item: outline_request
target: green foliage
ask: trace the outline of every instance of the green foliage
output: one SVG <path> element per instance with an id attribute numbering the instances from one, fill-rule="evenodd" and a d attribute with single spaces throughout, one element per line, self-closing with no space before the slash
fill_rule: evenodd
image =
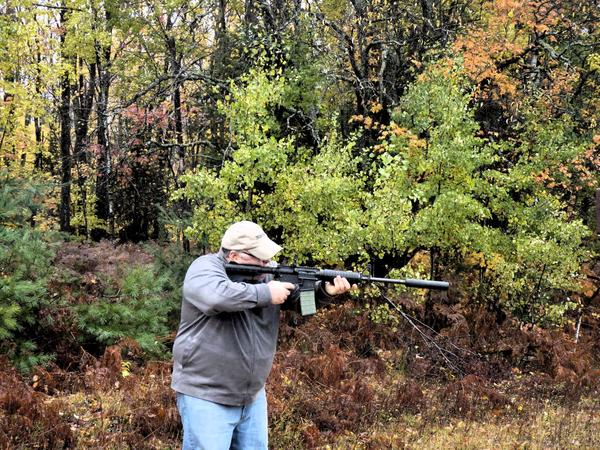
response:
<path id="1" fill-rule="evenodd" d="M 330 133 L 317 155 L 291 165 L 280 175 L 273 193 L 265 199 L 264 216 L 268 217 L 267 223 L 272 224 L 281 230 L 287 256 L 297 257 L 301 262 L 310 259 L 333 265 L 351 255 L 358 255 L 364 252 L 361 235 L 362 230 L 361 197 L 362 181 L 352 176 L 358 170 L 352 156 L 353 141 L 342 146 L 334 133 Z"/>
<path id="2" fill-rule="evenodd" d="M 232 83 L 231 88 L 231 95 L 226 103 L 220 103 L 220 109 L 227 117 L 234 132 L 233 136 L 238 143 L 250 146 L 257 146 L 266 142 L 270 135 L 276 134 L 279 130 L 279 125 L 272 113 L 272 108 L 280 103 L 286 80 L 282 77 L 269 77 L 264 71 L 252 70 L 241 78 L 241 88 Z"/>
<path id="3" fill-rule="evenodd" d="M 156 269 L 149 265 L 140 265 L 132 268 L 127 272 L 122 280 L 114 280 L 119 287 L 112 295 L 108 294 L 100 301 L 93 303 L 76 306 L 77 320 L 82 330 L 98 342 L 105 345 L 111 345 L 126 337 L 135 340 L 143 350 L 154 355 L 164 352 L 164 347 L 159 337 L 167 335 L 170 331 L 167 325 L 169 313 L 174 307 L 173 303 L 165 301 L 163 292 L 168 283 L 168 274 L 158 274 Z"/>
<path id="4" fill-rule="evenodd" d="M 163 289 L 163 301 L 172 306 L 168 312 L 168 319 L 167 326 L 169 330 L 175 330 L 179 324 L 182 293 L 184 279 L 189 266 L 196 257 L 183 251 L 180 243 L 174 243 L 166 245 L 157 245 L 149 243 L 146 248 L 154 257 L 153 267 L 155 271 L 164 280 Z"/>
<path id="5" fill-rule="evenodd" d="M 353 176 L 357 169 L 351 153 L 353 142 L 342 145 L 335 133 L 331 132 L 316 155 L 305 148 L 295 146 L 293 137 L 278 137 L 278 129 L 271 110 L 280 103 L 285 79 L 279 78 L 272 80 L 258 73 L 250 77 L 247 85 L 233 90 L 232 102 L 222 109 L 228 116 L 238 148 L 218 172 L 206 169 L 187 176 L 185 188 L 178 193 L 176 198 L 185 197 L 195 206 L 192 226 L 187 234 L 205 246 L 217 248 L 223 229 L 232 222 L 244 218 L 261 223 L 273 235 L 286 243 L 286 255 L 297 257 L 299 261 L 315 259 L 332 263 L 353 254 L 361 253 L 360 240 L 356 236 L 360 231 L 360 181 Z"/>
<path id="6" fill-rule="evenodd" d="M 0 190 L 0 349 L 11 357 L 18 367 L 24 370 L 47 359 L 51 356 L 39 354 L 35 336 L 31 331 L 36 329 L 38 322 L 40 309 L 50 303 L 47 297 L 46 282 L 52 270 L 50 265 L 53 255 L 53 250 L 45 235 L 29 226 L 29 222 L 34 213 L 39 207 L 37 200 L 41 191 L 40 187 L 27 181 L 13 178 L 5 172 L 0 172 L 3 184 Z"/>
<path id="7" fill-rule="evenodd" d="M 577 142 L 567 126 L 553 122 L 539 123 L 533 120 L 523 132 L 526 144 L 491 145 L 476 137 L 478 127 L 468 106 L 470 97 L 461 90 L 462 80 L 457 70 L 433 66 L 407 93 L 396 116 L 398 125 L 385 147 L 374 192 L 372 212 L 377 226 L 369 244 L 381 252 L 389 251 L 391 245 L 404 252 L 434 249 L 444 255 L 486 255 L 487 259 L 479 264 L 486 272 L 482 281 L 488 290 L 492 284 L 494 293 L 488 292 L 487 302 L 499 303 L 522 319 L 535 322 L 556 321 L 571 305 L 566 299 L 568 291 L 578 290 L 579 268 L 586 255 L 583 239 L 590 233 L 581 220 L 572 218 L 567 212 L 567 205 L 533 177 L 544 168 L 556 169 L 584 151 L 585 146 Z M 549 307 L 553 310 L 552 319 L 547 312 Z"/>
<path id="8" fill-rule="evenodd" d="M 372 202 L 369 209 L 374 227 L 370 229 L 369 243 L 374 250 L 382 254 L 392 251 L 413 253 L 418 248 L 428 249 L 435 248 L 442 251 L 471 247 L 473 241 L 481 232 L 481 221 L 488 213 L 474 196 L 476 187 L 480 182 L 479 169 L 492 160 L 491 149 L 484 147 L 481 140 L 475 136 L 477 128 L 472 112 L 468 108 L 468 93 L 463 92 L 460 79 L 454 71 L 449 74 L 434 68 L 420 81 L 411 86 L 395 116 L 378 162 Z"/>
<path id="9" fill-rule="evenodd" d="M 591 233 L 580 218 L 574 217 L 561 192 L 547 187 L 537 174 L 546 171 L 560 176 L 561 168 L 585 151 L 586 144 L 574 134 L 572 126 L 568 121 L 540 121 L 532 116 L 522 131 L 522 143 L 499 146 L 497 159 L 504 158 L 503 165 L 485 170 L 482 175 L 485 182 L 481 184 L 478 195 L 488 208 L 490 219 L 485 229 L 496 228 L 494 237 L 475 250 L 484 252 L 488 258 L 483 264 L 487 278 L 483 280 L 484 289 L 493 291 L 499 300 L 525 321 L 559 323 L 564 313 L 575 306 L 569 299 L 569 292 L 578 291 L 581 277 L 580 267 L 583 262 L 591 256 L 584 243 Z"/>
<path id="10" fill-rule="evenodd" d="M 3 169 L 0 172 L 0 226 L 5 227 L 17 228 L 26 225 L 33 218 L 40 208 L 41 199 L 45 193 L 43 184 L 32 182 L 24 178 L 19 178 L 12 175 L 7 171 Z"/>
<path id="11" fill-rule="evenodd" d="M 204 170 L 188 176 L 186 188 L 177 193 L 197 206 L 189 235 L 209 247 L 216 248 L 224 228 L 231 222 L 244 218 L 262 223 L 268 232 L 284 243 L 285 256 L 327 264 L 339 264 L 345 260 L 365 261 L 368 257 L 411 256 L 427 250 L 441 255 L 436 264 L 442 268 L 445 262 L 482 271 L 482 278 L 463 287 L 475 294 L 486 292 L 485 301 L 502 306 L 524 320 L 557 322 L 570 305 L 567 293 L 578 290 L 579 266 L 586 257 L 584 239 L 589 233 L 581 221 L 570 216 L 562 199 L 535 179 L 543 167 L 557 168 L 584 152 L 585 144 L 577 142 L 567 125 L 553 122 L 539 123 L 533 120 L 522 132 L 526 143 L 492 144 L 477 136 L 479 127 L 469 106 L 470 97 L 459 63 L 452 67 L 433 65 L 408 91 L 376 147 L 357 152 L 354 139 L 343 142 L 331 129 L 316 153 L 294 145 L 294 135 L 279 136 L 273 110 L 281 104 L 286 82 L 284 77 L 269 78 L 256 72 L 244 85 L 233 89 L 231 104 L 222 110 L 228 117 L 237 148 L 219 171 Z"/>
<path id="12" fill-rule="evenodd" d="M 402 319 L 397 312 L 390 310 L 388 304 L 384 304 L 374 305 L 372 309 L 368 303 L 365 308 L 369 311 L 369 317 L 371 321 L 377 324 L 384 324 L 392 327 L 392 331 L 396 331 Z"/>
<path id="13" fill-rule="evenodd" d="M 0 311 L 2 311 L 2 327 L 0 327 L 0 337 L 5 338 L 10 337 L 12 331 L 17 330 L 24 324 L 32 325 L 35 320 L 35 312 L 37 307 L 46 294 L 44 283 L 48 272 L 48 263 L 51 255 L 45 243 L 37 236 L 29 230 L 22 231 L 3 228 L 0 232 L 0 262 L 2 269 L 2 285 L 0 291 Z"/>

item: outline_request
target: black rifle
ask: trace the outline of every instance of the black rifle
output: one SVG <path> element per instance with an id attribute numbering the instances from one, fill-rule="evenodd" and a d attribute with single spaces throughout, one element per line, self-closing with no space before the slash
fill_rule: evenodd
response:
<path id="1" fill-rule="evenodd" d="M 355 272 L 334 270 L 297 266 L 265 266 L 245 265 L 233 263 L 227 263 L 225 267 L 228 275 L 246 276 L 250 278 L 255 277 L 260 274 L 272 274 L 275 280 L 292 283 L 299 287 L 300 295 L 300 311 L 302 315 L 310 315 L 316 313 L 315 290 L 316 281 L 332 281 L 338 275 L 345 278 L 352 284 L 371 282 L 374 283 L 401 284 L 411 288 L 419 288 L 441 290 L 446 290 L 450 287 L 448 282 L 413 279 L 396 279 L 380 278 Z"/>

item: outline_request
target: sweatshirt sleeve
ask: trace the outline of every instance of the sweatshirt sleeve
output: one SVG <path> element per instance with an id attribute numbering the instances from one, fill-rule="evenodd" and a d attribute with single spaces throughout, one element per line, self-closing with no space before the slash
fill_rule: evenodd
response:
<path id="1" fill-rule="evenodd" d="M 270 289 L 265 283 L 253 284 L 231 281 L 226 274 L 223 262 L 216 255 L 208 255 L 199 258 L 191 264 L 186 275 L 183 287 L 183 295 L 186 300 L 206 315 L 213 315 L 223 312 L 232 312 L 267 306 L 271 303 Z"/>
<path id="2" fill-rule="evenodd" d="M 317 309 L 328 305 L 332 303 L 338 296 L 332 296 L 327 293 L 325 289 L 325 282 L 319 281 L 315 284 L 315 297 Z"/>

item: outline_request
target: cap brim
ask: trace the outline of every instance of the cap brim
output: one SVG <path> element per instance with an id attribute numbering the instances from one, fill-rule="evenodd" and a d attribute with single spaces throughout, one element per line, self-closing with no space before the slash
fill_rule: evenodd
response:
<path id="1" fill-rule="evenodd" d="M 282 247 L 277 244 L 267 237 L 265 236 L 259 240 L 259 244 L 255 248 L 247 250 L 246 251 L 257 258 L 264 260 L 269 260 L 273 258 L 276 254 L 282 250 Z"/>

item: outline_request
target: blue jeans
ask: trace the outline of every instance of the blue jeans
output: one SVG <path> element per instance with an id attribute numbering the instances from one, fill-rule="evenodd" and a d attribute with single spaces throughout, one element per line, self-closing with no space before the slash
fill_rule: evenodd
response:
<path id="1" fill-rule="evenodd" d="M 177 404 L 184 431 L 182 450 L 225 450 L 229 449 L 246 450 L 267 450 L 268 444 L 267 404 L 264 387 L 252 403 L 244 406 L 229 406 L 216 403 L 183 394 L 177 392 Z"/>

